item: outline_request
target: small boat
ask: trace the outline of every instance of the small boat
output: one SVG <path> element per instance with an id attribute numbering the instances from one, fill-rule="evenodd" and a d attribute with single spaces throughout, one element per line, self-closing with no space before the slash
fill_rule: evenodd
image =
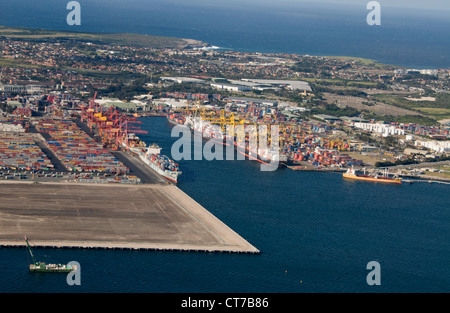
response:
<path id="1" fill-rule="evenodd" d="M 36 261 L 33 254 L 30 246 L 28 240 L 27 236 L 25 236 L 25 240 L 27 245 L 27 247 L 34 263 L 29 265 L 29 271 L 32 272 L 53 272 L 66 273 L 71 272 L 78 269 L 76 266 L 67 265 L 63 264 L 47 264 L 43 262 Z"/>

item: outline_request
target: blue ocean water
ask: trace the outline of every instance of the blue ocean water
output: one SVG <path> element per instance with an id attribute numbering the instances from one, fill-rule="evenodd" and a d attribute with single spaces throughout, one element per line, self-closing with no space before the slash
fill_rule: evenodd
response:
<path id="1" fill-rule="evenodd" d="M 450 254 L 450 204 L 448 185 L 422 183 L 404 184 L 397 186 L 359 182 L 344 181 L 340 174 L 328 173 L 298 172 L 282 169 L 272 172 L 260 172 L 259 163 L 252 161 L 183 161 L 179 162 L 183 172 L 179 181 L 179 187 L 261 251 L 260 255 L 213 253 L 59 249 L 35 249 L 35 254 L 46 262 L 61 262 L 78 261 L 81 265 L 81 286 L 67 286 L 65 274 L 30 274 L 27 269 L 29 258 L 25 249 L 13 248 L 0 248 L 0 292 L 119 292 L 184 293 L 207 292 L 254 293 L 261 292 L 284 293 L 337 292 L 450 292 L 450 269 L 448 265 Z M 150 133 L 141 137 L 149 143 L 157 142 L 168 156 L 175 138 L 170 137 L 172 125 L 163 117 L 142 118 L 142 128 Z M 378 261 L 381 266 L 381 286 L 370 286 L 366 284 L 367 264 L 371 261 Z"/>
<path id="2" fill-rule="evenodd" d="M 381 26 L 367 26 L 366 19 L 369 12 L 366 7 L 368 1 L 352 1 L 332 3 L 321 1 L 264 1 L 248 0 L 244 1 L 232 0 L 223 1 L 197 0 L 186 1 L 174 0 L 131 0 L 127 1 L 105 0 L 79 0 L 81 7 L 81 26 L 68 26 L 66 22 L 68 1 L 46 0 L 38 3 L 32 0 L 2 0 L 0 4 L 0 24 L 12 26 L 91 32 L 127 32 L 197 39 L 221 47 L 238 51 L 247 51 L 289 53 L 317 55 L 342 55 L 369 58 L 385 63 L 414 68 L 450 68 L 450 24 L 448 3 L 442 0 L 442 7 L 434 7 L 430 4 L 426 9 L 417 10 L 405 2 L 402 7 L 390 7 L 390 1 L 381 1 Z"/>

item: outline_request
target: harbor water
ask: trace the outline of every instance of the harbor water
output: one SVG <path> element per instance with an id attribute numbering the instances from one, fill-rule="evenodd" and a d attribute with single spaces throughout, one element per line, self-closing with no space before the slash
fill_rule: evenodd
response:
<path id="1" fill-rule="evenodd" d="M 33 249 L 36 258 L 47 263 L 79 262 L 81 267 L 81 286 L 68 286 L 64 274 L 37 274 L 28 272 L 29 257 L 26 248 L 0 248 L 0 292 L 136 292 L 140 293 L 245 292 L 299 293 L 322 292 L 450 292 L 450 240 L 450 202 L 448 185 L 423 183 L 393 185 L 343 180 L 341 174 L 297 171 L 281 168 L 273 172 L 260 172 L 260 163 L 252 161 L 196 161 L 182 160 L 178 162 L 183 173 L 179 178 L 178 186 L 208 210 L 261 251 L 260 255 L 220 253 L 156 251 L 57 249 Z M 139 135 L 148 143 L 157 143 L 169 157 L 172 145 L 177 139 L 170 136 L 172 125 L 163 117 L 142 118 L 141 128 L 148 131 L 149 135 Z M 369 261 L 378 261 L 381 267 L 381 286 L 369 286 L 365 280 L 369 272 L 366 268 Z"/>

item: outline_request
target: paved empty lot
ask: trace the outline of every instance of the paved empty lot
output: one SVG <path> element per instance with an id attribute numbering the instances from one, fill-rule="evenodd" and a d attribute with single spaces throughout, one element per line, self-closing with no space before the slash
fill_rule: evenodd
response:
<path id="1" fill-rule="evenodd" d="M 192 250 L 245 252 L 260 252 L 174 185 L 103 185 L 64 183 L 42 183 L 38 184 L 19 182 L 0 182 L 0 245 L 24 245 L 23 236 L 27 235 L 35 245 L 61 247 L 93 247 Z"/>

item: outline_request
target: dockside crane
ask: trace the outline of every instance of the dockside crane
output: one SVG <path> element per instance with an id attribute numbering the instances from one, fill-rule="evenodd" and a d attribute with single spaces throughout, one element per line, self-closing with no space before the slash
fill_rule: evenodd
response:
<path id="1" fill-rule="evenodd" d="M 30 254 L 33 261 L 34 266 L 35 265 L 39 265 L 39 262 L 36 261 L 30 246 L 28 240 L 27 236 L 24 236 L 27 246 L 27 248 Z"/>

